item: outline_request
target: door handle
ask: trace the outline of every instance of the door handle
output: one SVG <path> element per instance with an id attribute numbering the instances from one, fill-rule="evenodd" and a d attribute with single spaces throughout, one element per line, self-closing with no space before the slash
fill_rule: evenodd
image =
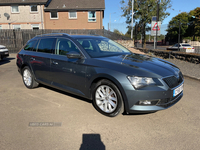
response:
<path id="1" fill-rule="evenodd" d="M 66 72 L 71 72 L 74 71 L 70 68 L 67 68 L 63 67 L 62 70 Z"/>
<path id="2" fill-rule="evenodd" d="M 55 65 L 58 65 L 58 62 L 53 61 L 52 63 Z"/>
<path id="3" fill-rule="evenodd" d="M 29 59 L 34 60 L 36 59 L 32 57 Z"/>

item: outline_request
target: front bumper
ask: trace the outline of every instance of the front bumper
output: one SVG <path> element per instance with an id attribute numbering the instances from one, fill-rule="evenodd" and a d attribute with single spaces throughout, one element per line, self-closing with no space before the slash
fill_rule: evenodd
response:
<path id="1" fill-rule="evenodd" d="M 169 101 L 164 103 L 158 104 L 154 106 L 146 106 L 134 105 L 130 108 L 128 112 L 131 113 L 142 113 L 149 112 L 153 112 L 166 109 L 172 106 L 178 102 L 183 96 L 183 91 L 182 93 L 178 95 L 175 99 L 169 99 Z M 165 99 L 161 99 L 161 101 L 163 100 L 167 100 Z"/>
<path id="2" fill-rule="evenodd" d="M 128 107 L 126 107 L 126 112 L 131 113 L 142 113 L 153 112 L 166 109 L 172 106 L 178 102 L 183 96 L 183 91 L 178 94 L 178 95 L 174 97 L 173 95 L 173 91 L 178 87 L 183 84 L 184 84 L 184 81 L 176 87 L 172 89 L 166 87 L 162 88 L 163 87 L 150 87 L 143 90 L 130 90 L 131 87 L 125 91 L 127 97 L 127 101 Z M 139 105 L 139 101 L 146 101 L 144 100 L 153 101 L 159 101 L 154 105 Z"/>

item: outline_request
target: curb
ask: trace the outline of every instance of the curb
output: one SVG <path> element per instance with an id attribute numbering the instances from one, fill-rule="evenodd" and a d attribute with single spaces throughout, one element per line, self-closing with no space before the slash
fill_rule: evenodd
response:
<path id="1" fill-rule="evenodd" d="M 183 74 L 184 77 L 189 78 L 195 80 L 200 81 L 200 78 L 195 78 L 197 77 L 185 75 Z"/>

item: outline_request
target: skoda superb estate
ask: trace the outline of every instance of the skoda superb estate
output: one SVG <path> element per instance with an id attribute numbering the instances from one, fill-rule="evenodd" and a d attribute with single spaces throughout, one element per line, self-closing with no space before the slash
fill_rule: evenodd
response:
<path id="1" fill-rule="evenodd" d="M 181 71 L 173 64 L 164 60 L 144 55 L 134 54 L 122 46 L 107 38 L 99 36 L 74 35 L 60 34 L 48 34 L 35 37 L 28 42 L 17 55 L 17 64 L 18 70 L 26 87 L 30 89 L 35 88 L 40 84 L 44 84 L 64 91 L 90 99 L 93 103 L 96 109 L 105 116 L 113 117 L 125 111 L 125 113 L 136 113 L 153 112 L 169 108 L 181 99 L 183 95 L 183 88 L 184 80 Z"/>

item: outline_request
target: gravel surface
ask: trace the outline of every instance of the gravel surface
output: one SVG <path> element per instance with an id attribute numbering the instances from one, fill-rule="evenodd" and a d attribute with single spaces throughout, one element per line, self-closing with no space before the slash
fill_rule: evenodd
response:
<path id="1" fill-rule="evenodd" d="M 183 74 L 185 76 L 193 78 L 200 80 L 200 64 L 196 64 L 181 60 L 175 59 L 164 59 L 174 64 L 179 67 Z M 147 55 L 146 54 L 140 51 L 133 48 L 128 49 L 130 50 L 134 53 L 143 54 Z M 154 57 L 158 57 L 156 56 L 154 55 Z"/>

